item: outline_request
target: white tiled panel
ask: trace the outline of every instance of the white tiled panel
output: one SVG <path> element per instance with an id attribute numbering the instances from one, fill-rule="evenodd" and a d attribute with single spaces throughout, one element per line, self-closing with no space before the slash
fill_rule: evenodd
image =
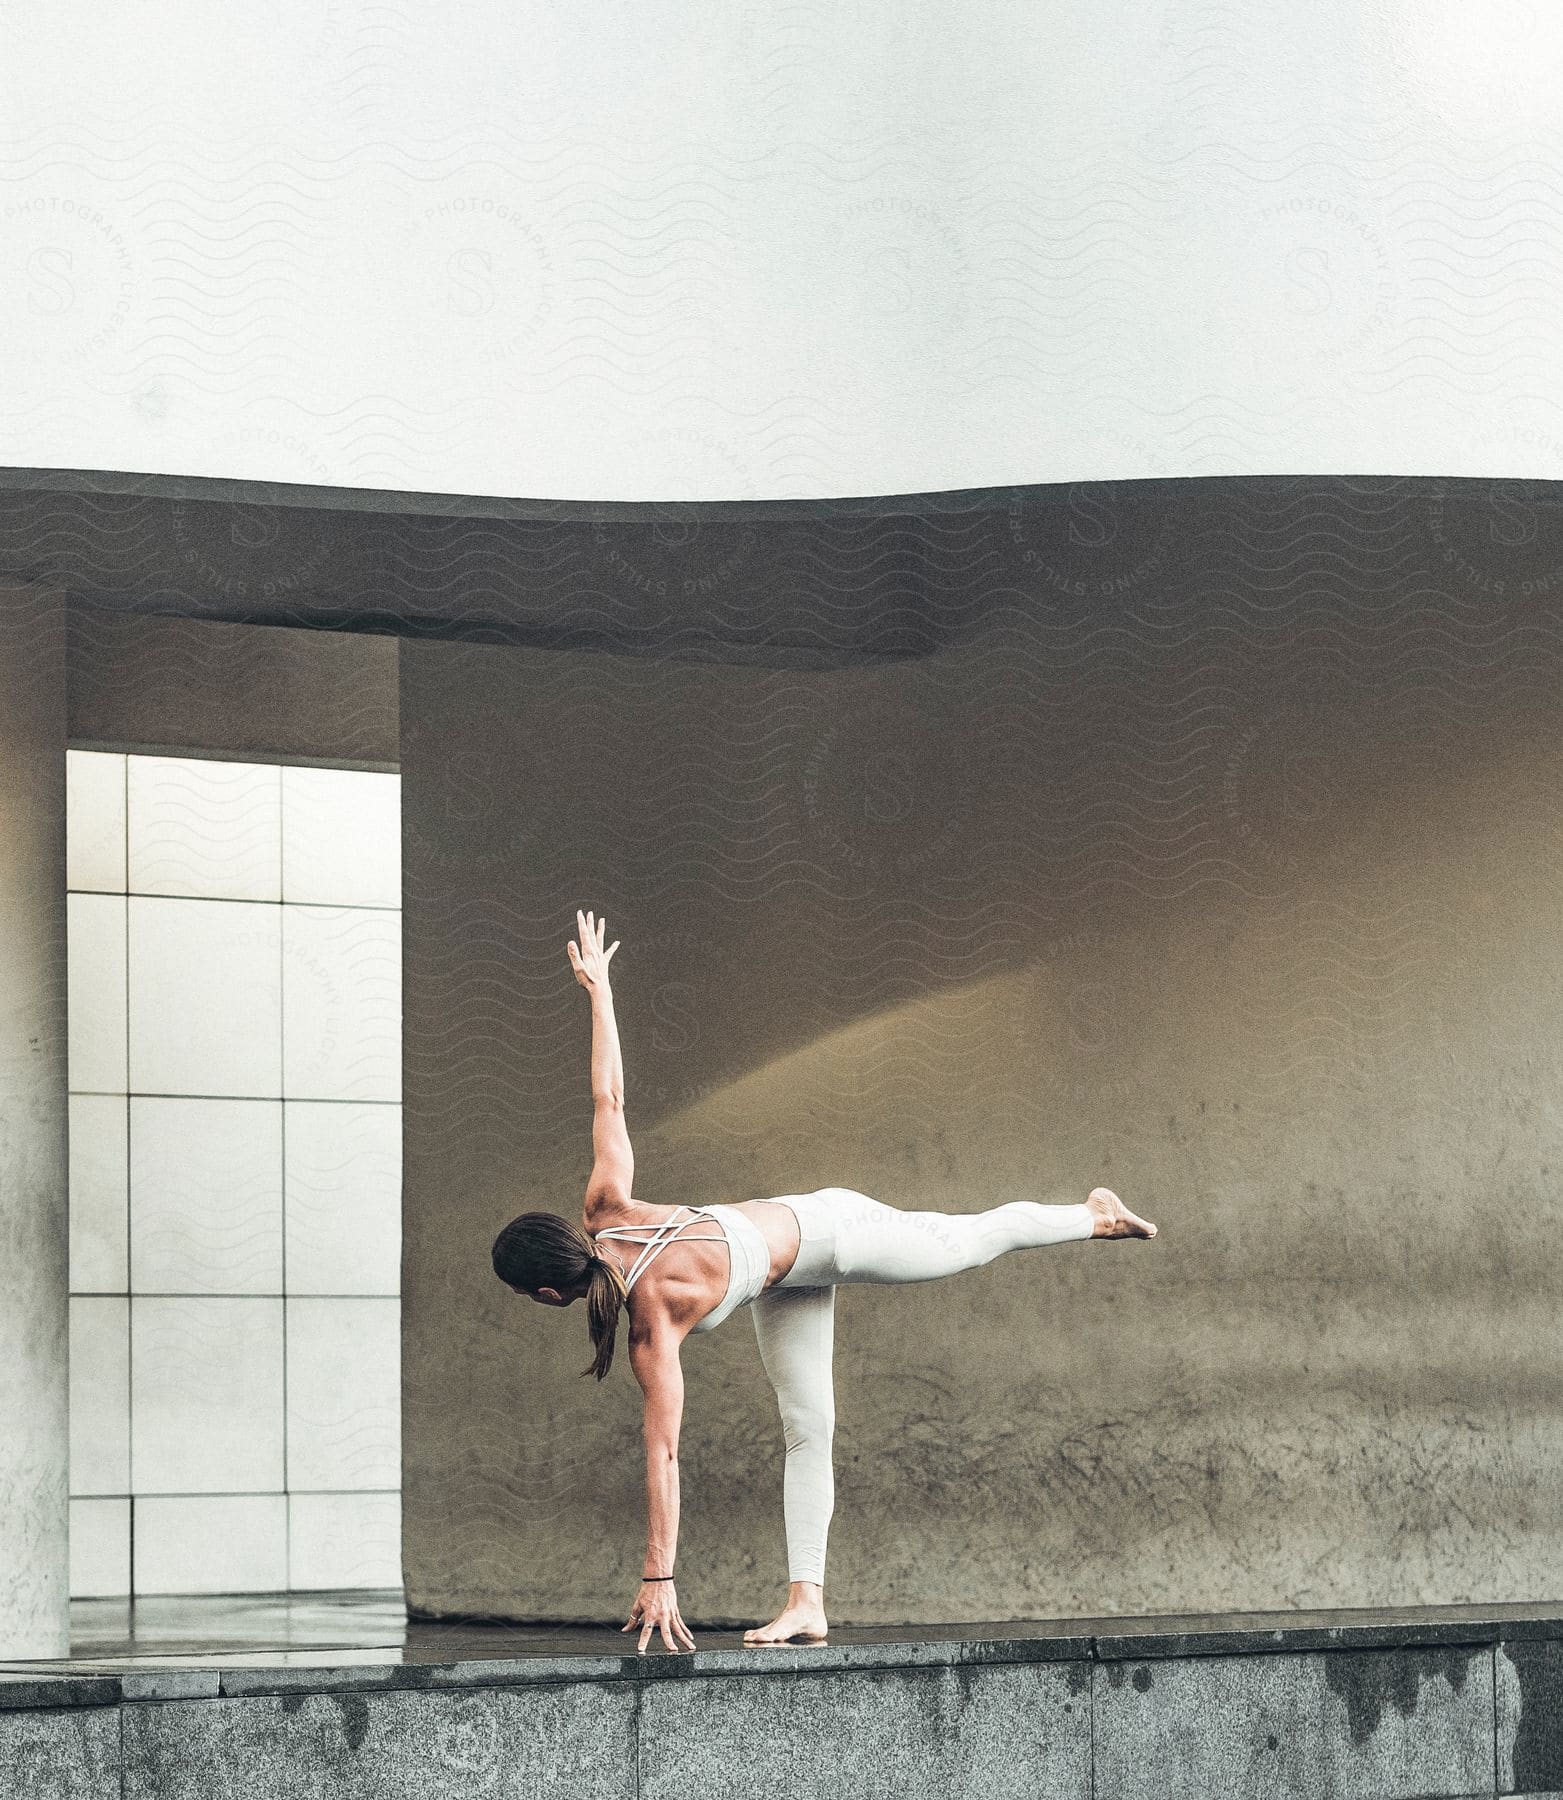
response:
<path id="1" fill-rule="evenodd" d="M 400 1487 L 399 1301 L 392 1299 L 346 1299 L 290 1298 L 287 1307 L 288 1357 L 288 1488 L 293 1489 L 386 1489 Z"/>
<path id="2" fill-rule="evenodd" d="M 125 1293 L 127 1285 L 127 1102 L 121 1094 L 87 1094 L 69 1096 L 69 1149 L 70 1291 Z"/>
<path id="3" fill-rule="evenodd" d="M 126 1086 L 126 899 L 97 893 L 67 895 L 68 943 L 68 1077 L 71 1090 L 123 1092 Z"/>
<path id="4" fill-rule="evenodd" d="M 400 914 L 387 911 L 289 906 L 282 909 L 284 952 L 284 1093 L 290 1098 L 400 1101 L 401 1003 Z"/>
<path id="5" fill-rule="evenodd" d="M 70 751 L 68 869 L 70 895 L 71 1586 L 79 1594 L 167 1593 L 394 1588 L 400 1585 L 400 781 L 395 775 Z"/>
<path id="6" fill-rule="evenodd" d="M 133 1493 L 264 1492 L 283 1488 L 283 1412 L 282 1302 L 276 1298 L 136 1298 L 133 1308 L 132 1341 Z"/>
<path id="7" fill-rule="evenodd" d="M 119 754 L 70 750 L 66 757 L 67 791 L 67 855 L 66 884 L 69 889 L 126 891 L 126 756 Z"/>
<path id="8" fill-rule="evenodd" d="M 130 1593 L 130 1502 L 128 1498 L 73 1498 L 69 1503 L 69 1589 L 71 1597 L 106 1597 Z"/>
<path id="9" fill-rule="evenodd" d="M 136 1591 L 145 1594 L 248 1593 L 283 1591 L 287 1587 L 286 1496 L 278 1494 L 148 1497 L 135 1500 Z"/>
<path id="10" fill-rule="evenodd" d="M 400 1290 L 401 1218 L 401 1108 L 390 1103 L 285 1102 L 286 1227 L 288 1293 L 394 1295 Z"/>
<path id="11" fill-rule="evenodd" d="M 131 892 L 275 901 L 280 898 L 280 788 L 278 767 L 234 762 L 134 756 L 128 760 L 128 873 Z"/>
<path id="12" fill-rule="evenodd" d="M 69 1298 L 69 1378 L 70 1492 L 74 1495 L 123 1495 L 130 1490 L 128 1375 L 128 1301 L 122 1297 L 92 1295 Z"/>
<path id="13" fill-rule="evenodd" d="M 280 1094 L 281 907 L 198 899 L 132 897 L 129 902 L 130 1077 L 132 1092 L 262 1097 Z"/>
<path id="14" fill-rule="evenodd" d="M 282 769 L 283 899 L 291 901 L 389 907 L 400 907 L 400 778 L 393 774 L 297 767 Z"/>
<path id="15" fill-rule="evenodd" d="M 289 1497 L 290 1537 L 290 1586 L 295 1590 L 399 1588 L 402 1583 L 399 1493 L 310 1494 L 294 1492 Z"/>
<path id="16" fill-rule="evenodd" d="M 282 1291 L 282 1105 L 276 1100 L 139 1098 L 131 1100 L 130 1131 L 132 1289 L 135 1293 L 278 1294 Z"/>

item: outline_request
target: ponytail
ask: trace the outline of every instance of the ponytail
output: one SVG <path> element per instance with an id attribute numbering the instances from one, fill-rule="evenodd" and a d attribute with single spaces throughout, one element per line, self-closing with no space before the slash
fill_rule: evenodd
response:
<path id="1" fill-rule="evenodd" d="M 593 1239 L 575 1223 L 545 1211 L 522 1214 L 503 1228 L 494 1241 L 492 1256 L 494 1272 L 512 1288 L 533 1293 L 545 1285 L 566 1293 L 578 1293 L 583 1280 L 593 1358 L 581 1374 L 594 1374 L 599 1382 L 607 1375 L 613 1363 L 619 1317 L 629 1294 L 621 1267 L 596 1255 Z"/>
<path id="2" fill-rule="evenodd" d="M 600 1383 L 610 1370 L 615 1354 L 617 1328 L 622 1307 L 627 1297 L 625 1278 L 618 1267 L 598 1257 L 591 1255 L 586 1300 L 589 1332 L 594 1351 L 593 1360 L 581 1371 L 582 1375 L 593 1374 Z"/>

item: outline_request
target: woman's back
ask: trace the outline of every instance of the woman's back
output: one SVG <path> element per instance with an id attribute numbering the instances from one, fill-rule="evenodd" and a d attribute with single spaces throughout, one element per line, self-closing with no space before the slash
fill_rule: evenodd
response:
<path id="1" fill-rule="evenodd" d="M 670 1206 L 656 1205 L 633 1200 L 627 1201 L 625 1215 L 597 1228 L 593 1234 L 598 1245 L 608 1240 L 621 1247 L 618 1253 L 625 1270 L 627 1290 L 633 1291 L 642 1277 L 648 1274 L 666 1249 L 675 1244 L 686 1245 L 721 1242 L 724 1234 L 698 1209 L 682 1204 Z M 711 1259 L 697 1254 L 692 1267 L 715 1267 Z M 680 1258 L 680 1268 L 692 1266 Z"/>
<path id="2" fill-rule="evenodd" d="M 596 1240 L 612 1244 L 625 1272 L 633 1323 L 664 1312 L 683 1331 L 707 1329 L 785 1274 L 797 1254 L 799 1235 L 795 1213 L 781 1201 L 756 1200 L 709 1208 L 658 1205 L 631 1199 L 621 1204 L 594 1233 Z"/>

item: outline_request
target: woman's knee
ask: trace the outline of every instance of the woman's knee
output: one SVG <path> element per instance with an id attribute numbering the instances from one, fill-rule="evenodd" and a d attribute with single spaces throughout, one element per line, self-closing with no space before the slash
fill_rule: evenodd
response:
<path id="1" fill-rule="evenodd" d="M 781 1408 L 786 1448 L 789 1454 L 815 1444 L 828 1446 L 832 1440 L 835 1420 L 834 1404 L 815 1401 L 787 1404 Z"/>

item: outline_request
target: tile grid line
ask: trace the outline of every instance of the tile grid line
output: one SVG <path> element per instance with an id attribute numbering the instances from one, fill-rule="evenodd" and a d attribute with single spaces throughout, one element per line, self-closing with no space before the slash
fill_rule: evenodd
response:
<path id="1" fill-rule="evenodd" d="M 183 892 L 167 892 L 134 889 L 127 886 L 123 888 L 104 889 L 89 887 L 71 888 L 71 892 L 95 897 L 187 901 L 197 902 L 201 904 L 268 907 L 297 906 L 312 910 L 365 911 L 398 914 L 403 910 L 400 906 L 381 902 L 301 900 L 280 897 L 276 899 Z"/>
<path id="2" fill-rule="evenodd" d="M 130 1085 L 131 1027 L 130 1004 L 130 921 L 127 901 L 124 920 L 124 991 L 125 1051 L 124 1142 L 125 1146 L 126 1286 L 125 1350 L 126 1356 L 126 1458 L 127 1502 L 126 1534 L 128 1591 L 133 1595 L 136 1590 L 136 1508 L 134 1496 L 134 1443 L 133 1277 L 131 1261 L 133 1241 L 130 1116 Z M 123 764 L 123 796 L 120 852 L 127 889 L 129 882 L 128 861 L 129 839 L 129 758 Z"/>
<path id="3" fill-rule="evenodd" d="M 282 1389 L 281 1400 L 284 1574 L 287 1591 L 293 1588 L 293 1565 L 291 1483 L 289 1452 L 289 1327 L 287 1261 L 288 1212 L 287 1111 L 285 1102 L 279 1112 L 281 1195 L 281 1221 Z M 287 913 L 279 912 L 278 951 L 278 1021 L 279 1089 L 286 1089 L 286 957 Z M 280 767 L 275 770 L 277 783 L 279 906 L 283 904 L 287 892 L 285 854 L 287 823 L 283 813 L 286 786 Z"/>
<path id="4" fill-rule="evenodd" d="M 142 1492 L 136 1497 L 146 1499 L 180 1499 L 205 1500 L 227 1498 L 286 1498 L 290 1490 L 278 1489 L 244 1490 L 211 1490 L 193 1491 L 183 1489 L 162 1491 L 150 1490 Z M 399 1495 L 401 1489 L 393 1487 L 364 1488 L 320 1487 L 294 1490 L 301 1497 L 382 1497 Z M 131 1497 L 125 1494 L 111 1492 L 79 1494 L 73 1497 L 80 1499 L 122 1499 Z M 293 1590 L 266 1590 L 285 1592 Z"/>
<path id="5" fill-rule="evenodd" d="M 191 1291 L 134 1289 L 135 1298 L 274 1300 L 285 1298 L 280 1289 L 241 1293 L 217 1290 Z M 307 1300 L 353 1301 L 399 1300 L 399 1292 L 377 1292 L 337 1293 L 296 1292 L 292 1297 Z M 113 1290 L 95 1289 L 74 1290 L 72 1297 L 90 1299 L 131 1298 L 132 1289 Z"/>
<path id="6" fill-rule="evenodd" d="M 1490 1673 L 1493 1729 L 1492 1748 L 1493 1776 L 1493 1792 L 1496 1797 L 1502 1792 L 1499 1780 L 1499 1747 L 1498 1743 L 1499 1725 L 1497 1711 L 1496 1680 L 1496 1663 L 1500 1645 L 1495 1643 L 1490 1649 Z"/>
<path id="7" fill-rule="evenodd" d="M 189 1100 L 217 1100 L 238 1101 L 259 1104 L 276 1104 L 286 1101 L 292 1104 L 362 1106 L 401 1106 L 401 1100 L 352 1097 L 318 1097 L 306 1095 L 200 1094 L 194 1093 L 132 1090 L 123 1094 L 118 1090 L 100 1090 L 88 1088 L 70 1088 L 72 1096 L 125 1098 L 129 1099 L 146 1098 Z"/>
<path id="8" fill-rule="evenodd" d="M 1096 1760 L 1096 1709 L 1098 1678 L 1101 1666 L 1096 1646 L 1093 1642 L 1087 1667 L 1088 1757 L 1088 1792 L 1092 1800 L 1098 1800 Z"/>

